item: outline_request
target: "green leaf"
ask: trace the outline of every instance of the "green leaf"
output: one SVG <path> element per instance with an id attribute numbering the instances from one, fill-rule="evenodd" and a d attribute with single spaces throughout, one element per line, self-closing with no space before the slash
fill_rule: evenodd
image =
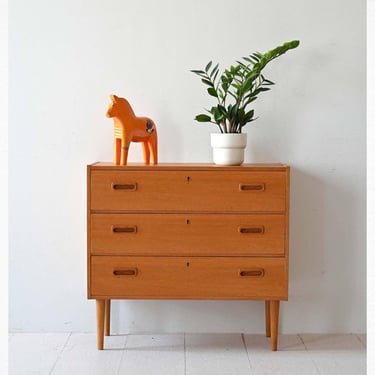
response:
<path id="1" fill-rule="evenodd" d="M 240 65 L 241 67 L 242 68 L 246 70 L 247 69 L 248 69 L 247 65 L 240 61 L 236 61 L 236 63 Z"/>
<path id="2" fill-rule="evenodd" d="M 213 83 L 211 81 L 204 78 L 201 80 L 201 81 L 211 87 L 214 87 Z"/>
<path id="3" fill-rule="evenodd" d="M 229 79 L 233 79 L 233 75 L 227 68 L 224 73 L 227 78 Z"/>
<path id="4" fill-rule="evenodd" d="M 205 69 L 205 70 L 208 75 L 208 72 L 212 64 L 212 61 L 210 61 L 207 65 Z"/>
<path id="5" fill-rule="evenodd" d="M 242 108 L 239 108 L 238 113 L 238 119 L 239 123 L 242 123 L 244 121 L 245 113 L 244 107 L 240 107 Z"/>
<path id="6" fill-rule="evenodd" d="M 244 105 L 245 107 L 249 104 L 257 99 L 257 96 L 249 96 L 247 97 L 248 99 L 245 103 Z"/>
<path id="7" fill-rule="evenodd" d="M 250 110 L 249 112 L 245 113 L 244 117 L 244 121 L 247 122 L 248 122 L 253 118 L 254 114 L 254 110 Z"/>
<path id="8" fill-rule="evenodd" d="M 217 92 L 213 87 L 209 87 L 207 90 L 209 94 L 210 95 L 214 97 L 218 97 L 218 93 Z"/>
<path id="9" fill-rule="evenodd" d="M 219 98 L 223 100 L 225 96 L 223 90 L 219 88 L 218 89 L 218 94 Z"/>
<path id="10" fill-rule="evenodd" d="M 191 72 L 201 77 L 206 78 L 207 76 L 207 75 L 204 71 L 198 70 L 191 70 Z"/>
<path id="11" fill-rule="evenodd" d="M 219 124 L 220 123 L 224 120 L 225 116 L 224 115 L 220 110 L 218 107 L 213 107 L 211 108 L 211 112 L 214 116 L 214 118 L 215 122 Z"/>
<path id="12" fill-rule="evenodd" d="M 228 90 L 227 93 L 228 93 L 236 100 L 237 100 L 237 96 L 232 92 Z"/>
<path id="13" fill-rule="evenodd" d="M 201 122 L 209 122 L 211 121 L 211 117 L 208 115 L 204 114 L 200 114 L 195 117 L 195 119 L 196 121 Z"/>
<path id="14" fill-rule="evenodd" d="M 252 96 L 259 94 L 261 92 L 267 91 L 271 89 L 270 88 L 266 88 L 260 87 L 255 90 L 254 91 L 252 94 Z"/>
<path id="15" fill-rule="evenodd" d="M 212 70 L 210 74 L 210 78 L 212 78 L 214 74 L 218 72 L 219 64 L 217 64 Z"/>
<path id="16" fill-rule="evenodd" d="M 237 120 L 238 113 L 238 109 L 239 109 L 237 102 L 234 106 L 230 105 L 228 107 L 228 118 L 231 119 Z"/>
<path id="17" fill-rule="evenodd" d="M 248 57 L 243 57 L 243 61 L 244 60 L 249 63 L 254 64 L 260 60 L 257 58 L 255 58 L 251 56 Z"/>
<path id="18" fill-rule="evenodd" d="M 229 87 L 229 86 L 228 82 L 223 82 L 221 86 L 225 93 L 226 91 L 227 93 L 227 91 Z"/>
<path id="19" fill-rule="evenodd" d="M 262 84 L 263 85 L 274 85 L 275 83 L 267 79 L 262 75 L 261 74 Z"/>
<path id="20" fill-rule="evenodd" d="M 250 78 L 246 78 L 244 83 L 243 88 L 244 93 L 248 92 L 249 91 L 250 91 L 253 86 L 253 79 L 251 79 L 251 76 Z"/>
<path id="21" fill-rule="evenodd" d="M 227 111 L 225 107 L 222 105 L 220 103 L 217 107 L 220 111 L 222 113 L 225 115 L 227 115 Z"/>
<path id="22" fill-rule="evenodd" d="M 219 70 L 217 70 L 212 79 L 214 83 L 215 82 L 216 82 L 217 77 L 219 72 Z"/>
<path id="23" fill-rule="evenodd" d="M 300 43 L 300 41 L 298 40 L 292 40 L 294 41 L 289 41 L 291 42 L 287 43 L 289 47 L 290 48 L 292 49 L 298 47 Z"/>

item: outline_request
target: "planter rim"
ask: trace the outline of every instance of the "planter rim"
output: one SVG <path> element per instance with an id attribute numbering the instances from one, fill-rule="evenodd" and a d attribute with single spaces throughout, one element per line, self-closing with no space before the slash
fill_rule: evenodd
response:
<path id="1" fill-rule="evenodd" d="M 247 133 L 211 133 L 211 146 L 215 148 L 242 148 L 246 147 L 247 143 Z"/>

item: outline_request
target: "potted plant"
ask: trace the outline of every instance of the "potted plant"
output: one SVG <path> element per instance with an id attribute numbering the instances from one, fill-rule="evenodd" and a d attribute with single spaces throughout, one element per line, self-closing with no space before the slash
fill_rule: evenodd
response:
<path id="1" fill-rule="evenodd" d="M 242 132 L 243 127 L 256 119 L 254 116 L 254 109 L 249 108 L 250 104 L 255 101 L 262 92 L 270 90 L 270 86 L 275 83 L 265 78 L 262 72 L 268 63 L 290 50 L 299 46 L 299 40 L 295 40 L 285 43 L 265 53 L 256 52 L 242 59 L 219 75 L 219 64 L 213 65 L 211 60 L 206 66 L 204 70 L 190 70 L 200 77 L 203 84 L 208 86 L 207 91 L 209 95 L 217 99 L 217 105 L 206 110 L 209 114 L 198 114 L 194 119 L 199 122 L 207 122 L 212 123 L 218 126 L 221 133 L 211 134 L 211 144 L 213 148 L 214 163 L 228 165 L 241 165 L 244 160 L 244 151 L 247 141 L 247 135 Z"/>

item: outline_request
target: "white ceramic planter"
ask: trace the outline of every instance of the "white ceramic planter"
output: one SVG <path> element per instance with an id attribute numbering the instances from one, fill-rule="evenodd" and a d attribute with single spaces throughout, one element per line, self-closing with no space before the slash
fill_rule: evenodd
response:
<path id="1" fill-rule="evenodd" d="M 246 147 L 247 143 L 247 133 L 216 133 L 211 135 L 211 145 L 213 149 L 213 160 L 215 164 L 222 165 L 241 165 L 244 161 L 244 151 Z"/>

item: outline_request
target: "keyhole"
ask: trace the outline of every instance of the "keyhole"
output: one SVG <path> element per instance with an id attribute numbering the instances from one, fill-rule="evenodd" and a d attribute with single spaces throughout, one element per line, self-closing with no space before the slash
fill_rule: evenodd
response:
<path id="1" fill-rule="evenodd" d="M 187 262 L 186 265 L 188 268 L 190 266 L 190 262 Z"/>
<path id="2" fill-rule="evenodd" d="M 186 177 L 188 184 L 190 181 L 190 176 L 188 176 Z"/>
<path id="3" fill-rule="evenodd" d="M 186 219 L 186 224 L 190 224 L 190 220 L 188 219 Z"/>

